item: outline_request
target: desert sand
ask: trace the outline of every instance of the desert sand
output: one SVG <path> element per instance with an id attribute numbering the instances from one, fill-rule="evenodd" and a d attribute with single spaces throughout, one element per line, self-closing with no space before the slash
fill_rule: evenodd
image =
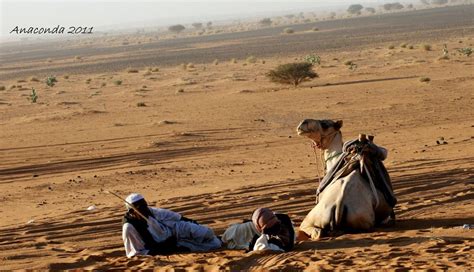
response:
<path id="1" fill-rule="evenodd" d="M 369 31 L 362 42 L 348 38 L 334 50 L 329 46 L 314 50 L 308 47 L 294 48 L 281 46 L 278 53 L 266 51 L 258 36 L 244 37 L 237 42 L 245 49 L 224 59 L 225 53 L 233 43 L 213 35 L 208 42 L 189 43 L 184 50 L 187 56 L 196 53 L 195 61 L 173 57 L 180 49 L 171 41 L 167 50 L 150 47 L 148 51 L 84 51 L 56 59 L 52 49 L 35 56 L 32 50 L 22 60 L 10 56 L 19 53 L 13 48 L 3 52 L 0 70 L 0 116 L 0 217 L 0 269 L 89 269 L 248 270 L 447 269 L 456 271 L 473 269 L 474 230 L 462 228 L 464 224 L 474 224 L 474 108 L 474 58 L 459 54 L 456 49 L 474 45 L 474 22 L 468 12 L 462 23 L 441 27 L 413 26 L 414 30 L 400 27 L 394 35 L 382 29 Z M 289 214 L 297 227 L 314 203 L 317 178 L 316 157 L 307 139 L 296 136 L 295 127 L 303 118 L 344 120 L 343 136 L 346 141 L 362 133 L 375 134 L 375 142 L 387 148 L 389 155 L 386 162 L 398 199 L 396 226 L 375 229 L 371 232 L 346 234 L 318 241 L 299 242 L 294 251 L 287 253 L 248 253 L 233 250 L 126 259 L 121 238 L 121 218 L 125 210 L 123 204 L 102 190 L 111 190 L 123 196 L 139 191 L 155 206 L 172 209 L 211 227 L 220 235 L 229 224 L 249 218 L 255 208 L 264 206 Z M 316 50 L 323 62 L 314 68 L 320 77 L 295 88 L 270 82 L 264 73 L 280 64 L 295 61 Z M 277 33 L 261 38 L 284 44 L 283 39 L 296 43 L 319 34 L 301 31 L 287 37 Z M 341 22 L 335 21 L 334 30 L 320 31 L 325 39 L 340 38 Z M 401 24 L 419 16 L 417 12 L 395 14 Z M 58 81 L 54 87 L 45 86 L 45 74 L 54 73 Z M 155 54 L 162 59 L 171 59 L 164 65 L 150 65 Z M 39 95 L 36 104 L 27 99 L 34 87 Z M 444 43 L 449 50 L 448 59 L 441 59 Z M 358 65 L 353 71 L 344 63 L 350 60 Z M 345 26 L 363 18 L 345 19 Z M 255 56 L 255 63 L 245 61 L 248 54 Z M 435 11 L 450 14 L 452 7 Z M 196 62 L 184 69 L 180 63 Z M 370 29 L 354 24 L 355 29 Z M 255 52 L 248 48 L 260 46 Z M 423 49 L 428 43 L 432 50 Z"/>

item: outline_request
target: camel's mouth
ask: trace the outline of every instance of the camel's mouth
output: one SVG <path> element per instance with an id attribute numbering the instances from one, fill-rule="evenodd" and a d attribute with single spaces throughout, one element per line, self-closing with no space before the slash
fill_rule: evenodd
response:
<path id="1" fill-rule="evenodd" d="M 298 127 L 297 129 L 297 133 L 299 136 L 303 136 L 309 134 L 309 132 L 302 129 Z"/>

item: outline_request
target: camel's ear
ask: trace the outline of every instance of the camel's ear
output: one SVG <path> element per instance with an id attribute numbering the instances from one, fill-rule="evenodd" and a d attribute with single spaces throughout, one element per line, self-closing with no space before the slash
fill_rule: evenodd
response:
<path id="1" fill-rule="evenodd" d="M 342 127 L 343 123 L 343 122 L 342 120 L 338 120 L 338 122 L 337 120 L 334 126 L 334 129 L 338 130 Z"/>

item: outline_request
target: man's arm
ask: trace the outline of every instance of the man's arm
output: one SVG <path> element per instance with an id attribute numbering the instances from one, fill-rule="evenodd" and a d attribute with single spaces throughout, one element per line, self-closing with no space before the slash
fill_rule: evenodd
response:
<path id="1" fill-rule="evenodd" d="M 136 230 L 131 224 L 127 223 L 126 222 L 123 226 L 122 231 L 122 237 L 127 257 L 132 257 L 136 255 L 148 255 L 149 251 L 145 248 L 145 244 Z"/>

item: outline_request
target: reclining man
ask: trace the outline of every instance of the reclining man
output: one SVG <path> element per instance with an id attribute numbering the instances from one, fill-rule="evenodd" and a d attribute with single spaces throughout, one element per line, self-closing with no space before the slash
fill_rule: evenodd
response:
<path id="1" fill-rule="evenodd" d="M 149 207 L 142 194 L 132 193 L 126 199 L 126 203 L 127 211 L 123 219 L 122 236 L 127 257 L 131 257 L 137 255 L 152 255 L 169 254 L 186 251 L 206 251 L 220 248 L 222 243 L 214 234 L 210 228 L 200 225 L 195 221 L 184 217 L 179 214 L 169 210 Z M 129 204 L 133 205 L 132 208 Z"/>
<path id="2" fill-rule="evenodd" d="M 288 215 L 284 214 L 274 213 L 270 208 L 260 208 L 255 210 L 252 216 L 252 220 L 231 225 L 223 234 L 222 239 L 228 249 L 245 249 L 249 251 L 265 250 L 282 251 L 289 251 L 293 249 L 295 236 L 293 225 Z"/>

